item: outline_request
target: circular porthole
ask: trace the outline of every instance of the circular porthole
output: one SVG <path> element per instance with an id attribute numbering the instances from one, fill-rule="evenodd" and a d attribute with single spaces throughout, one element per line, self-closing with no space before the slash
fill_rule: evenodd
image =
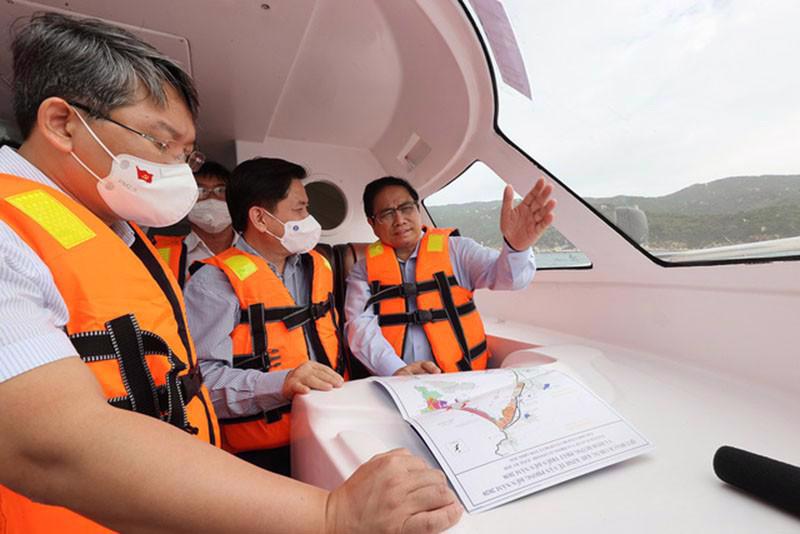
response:
<path id="1" fill-rule="evenodd" d="M 306 184 L 305 188 L 309 199 L 309 212 L 320 224 L 323 230 L 330 230 L 335 228 L 343 223 L 347 214 L 347 200 L 343 192 L 339 187 L 332 183 L 327 181 L 318 181 Z"/>

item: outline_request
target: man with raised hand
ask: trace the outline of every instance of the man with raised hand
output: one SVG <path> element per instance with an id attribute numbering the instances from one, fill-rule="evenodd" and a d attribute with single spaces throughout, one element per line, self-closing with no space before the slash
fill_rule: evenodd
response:
<path id="1" fill-rule="evenodd" d="M 404 451 L 386 452 L 363 465 L 335 491 L 329 492 L 260 470 L 215 447 L 220 437 L 207 393 L 201 385 L 178 284 L 136 224 L 159 227 L 175 223 L 189 212 L 198 194 L 191 167 L 200 159 L 195 152 L 195 120 L 198 101 L 193 82 L 177 64 L 128 32 L 100 21 L 47 14 L 34 16 L 14 37 L 14 110 L 25 141 L 18 151 L 5 147 L 0 151 L 0 485 L 0 533 L 144 531 L 151 532 L 437 532 L 451 527 L 462 511 L 442 474 Z"/>
<path id="2" fill-rule="evenodd" d="M 496 290 L 520 290 L 528 287 L 535 273 L 533 246 L 553 220 L 554 200 L 550 198 L 552 186 L 540 178 L 518 205 L 513 205 L 513 189 L 509 184 L 504 191 L 500 222 L 504 243 L 501 251 L 482 246 L 471 239 L 455 235 L 452 228 L 425 228 L 422 223 L 417 192 L 405 179 L 388 176 L 375 180 L 366 186 L 363 196 L 365 215 L 378 239 L 368 247 L 366 257 L 355 264 L 347 280 L 346 312 L 347 339 L 352 352 L 372 373 L 383 376 L 465 371 L 485 369 L 490 358 L 483 322 L 473 300 L 473 291 L 480 288 Z"/>

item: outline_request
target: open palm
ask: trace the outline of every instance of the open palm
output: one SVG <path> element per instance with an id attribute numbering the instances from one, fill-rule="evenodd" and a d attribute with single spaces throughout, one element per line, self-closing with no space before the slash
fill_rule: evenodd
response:
<path id="1" fill-rule="evenodd" d="M 541 177 L 517 206 L 513 206 L 514 189 L 511 185 L 506 186 L 503 197 L 500 222 L 500 229 L 508 244 L 515 250 L 524 250 L 535 244 L 554 219 L 553 210 L 557 202 L 550 197 L 553 189 L 552 185 L 547 182 Z"/>

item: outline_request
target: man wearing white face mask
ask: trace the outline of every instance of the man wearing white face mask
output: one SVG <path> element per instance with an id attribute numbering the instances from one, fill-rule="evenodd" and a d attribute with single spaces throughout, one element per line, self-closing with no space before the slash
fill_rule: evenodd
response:
<path id="1" fill-rule="evenodd" d="M 255 464 L 276 472 L 289 474 L 289 408 L 293 396 L 313 389 L 328 390 L 343 383 L 344 368 L 332 294 L 333 278 L 329 262 L 312 250 L 319 241 L 321 227 L 308 212 L 308 198 L 301 180 L 307 176 L 302 166 L 280 159 L 258 158 L 241 163 L 234 171 L 227 189 L 227 200 L 234 228 L 244 236 L 235 246 L 193 268 L 194 273 L 185 290 L 189 326 L 194 336 L 203 375 L 219 417 L 224 448 Z"/>
<path id="2" fill-rule="evenodd" d="M 196 262 L 218 254 L 236 244 L 239 236 L 232 228 L 230 216 L 226 202 L 226 188 L 230 178 L 230 171 L 217 162 L 207 161 L 194 173 L 198 188 L 198 199 L 187 216 L 192 230 L 186 235 L 170 235 L 162 233 L 157 229 L 152 229 L 149 233 L 157 249 L 176 277 L 183 288 L 189 277 L 189 267 Z"/>
<path id="3" fill-rule="evenodd" d="M 399 450 L 381 454 L 361 467 L 332 493 L 257 469 L 209 444 L 219 444 L 219 433 L 207 391 L 200 385 L 180 291 L 153 247 L 135 224 L 166 226 L 185 216 L 198 196 L 191 168 L 200 159 L 194 149 L 198 98 L 192 79 L 172 60 L 124 29 L 96 20 L 83 20 L 54 13 L 38 14 L 16 27 L 12 44 L 14 113 L 24 140 L 19 150 L 0 148 L 0 534 L 144 532 L 299 532 L 353 533 L 442 531 L 457 521 L 461 510 L 442 475 L 427 468 L 423 461 Z"/>

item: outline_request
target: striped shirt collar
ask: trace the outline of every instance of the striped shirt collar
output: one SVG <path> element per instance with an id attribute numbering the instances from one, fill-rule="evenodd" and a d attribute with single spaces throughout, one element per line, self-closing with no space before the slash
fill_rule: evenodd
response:
<path id="1" fill-rule="evenodd" d="M 7 174 L 18 176 L 55 189 L 63 193 L 68 194 L 37 168 L 12 148 L 9 146 L 3 146 L 0 150 L 0 172 Z M 110 227 L 123 241 L 129 248 L 135 240 L 135 233 L 128 223 L 124 221 L 116 221 Z"/>

